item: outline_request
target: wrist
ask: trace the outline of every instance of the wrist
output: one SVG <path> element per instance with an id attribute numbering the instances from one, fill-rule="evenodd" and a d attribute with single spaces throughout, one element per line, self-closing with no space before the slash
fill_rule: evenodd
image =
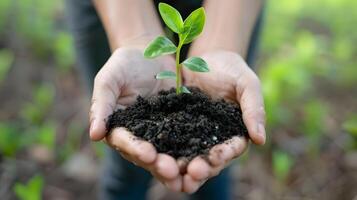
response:
<path id="1" fill-rule="evenodd" d="M 124 38 L 119 38 L 114 41 L 113 47 L 113 51 L 118 48 L 127 47 L 134 47 L 139 49 L 144 50 L 147 46 L 153 39 L 157 37 L 158 34 L 147 33 L 144 33 L 140 34 L 128 36 Z"/>
<path id="2" fill-rule="evenodd" d="M 188 56 L 197 56 L 202 57 L 209 60 L 212 58 L 218 56 L 216 55 L 220 55 L 220 57 L 224 56 L 224 57 L 228 56 L 229 57 L 238 57 L 243 58 L 243 56 L 236 51 L 227 49 L 228 48 L 222 48 L 217 47 L 213 48 L 205 48 L 199 49 L 197 50 L 193 49 L 189 51 Z"/>
<path id="3" fill-rule="evenodd" d="M 232 42 L 222 42 L 218 40 L 212 39 L 199 38 L 199 39 L 192 44 L 192 46 L 189 51 L 189 56 L 197 56 L 212 52 L 220 51 L 233 53 L 238 54 L 243 57 L 245 57 L 246 53 L 246 49 L 242 46 L 236 45 L 236 42 L 230 41 Z"/>

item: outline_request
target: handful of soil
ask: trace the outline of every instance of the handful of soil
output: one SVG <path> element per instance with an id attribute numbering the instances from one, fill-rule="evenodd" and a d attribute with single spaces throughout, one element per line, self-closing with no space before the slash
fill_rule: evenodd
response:
<path id="1" fill-rule="evenodd" d="M 191 94 L 184 93 L 177 95 L 174 88 L 168 91 L 161 91 L 158 95 L 147 98 L 138 97 L 136 103 L 123 110 L 119 109 L 110 116 L 107 122 L 107 128 L 109 131 L 117 127 L 125 127 L 136 136 L 152 143 L 158 152 L 168 154 L 175 158 L 185 157 L 190 160 L 198 155 L 207 154 L 210 148 L 235 136 L 242 136 L 246 137 L 248 133 L 242 119 L 242 113 L 239 106 L 222 100 L 213 100 L 197 89 L 191 88 Z"/>

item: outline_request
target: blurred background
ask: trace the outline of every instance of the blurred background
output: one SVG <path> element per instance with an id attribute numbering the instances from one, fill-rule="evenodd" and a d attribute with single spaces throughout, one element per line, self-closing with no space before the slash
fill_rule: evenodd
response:
<path id="1" fill-rule="evenodd" d="M 234 197 L 245 199 L 357 199 L 357 22 L 357 0 L 292 0 L 288 1 L 270 0 L 266 4 L 265 23 L 261 41 L 257 72 L 262 81 L 268 120 L 268 143 L 262 147 L 252 147 L 232 166 L 232 174 L 234 178 Z M 87 135 L 89 97 L 79 79 L 78 72 L 75 67 L 75 54 L 72 38 L 66 27 L 64 1 L 26 0 L 17 1 L 9 0 L 0 0 L 0 198 L 5 200 L 10 199 L 33 200 L 42 199 L 95 199 L 99 171 L 104 148 L 103 144 L 90 142 Z M 154 184 L 150 195 L 152 199 L 172 199 L 178 195 L 169 193 L 158 184 Z"/>

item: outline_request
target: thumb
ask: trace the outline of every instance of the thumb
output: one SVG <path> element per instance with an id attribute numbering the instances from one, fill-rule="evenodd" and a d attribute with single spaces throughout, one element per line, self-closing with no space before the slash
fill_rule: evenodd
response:
<path id="1" fill-rule="evenodd" d="M 265 124 L 265 114 L 264 103 L 263 99 L 259 80 L 256 75 L 252 71 L 252 75 L 244 81 L 243 88 L 237 89 L 237 94 L 241 94 L 236 98 L 240 104 L 242 110 L 243 120 L 248 130 L 249 136 L 255 144 L 263 145 L 266 139 Z M 239 87 L 241 86 L 236 86 Z M 240 89 L 240 93 L 239 90 Z"/>
<path id="2" fill-rule="evenodd" d="M 90 112 L 90 136 L 91 140 L 98 141 L 104 138 L 107 132 L 106 127 L 106 121 L 109 115 L 111 115 L 116 107 L 116 102 L 119 95 L 119 88 L 114 88 L 117 84 L 112 80 L 113 78 L 109 75 L 104 74 L 99 72 L 96 77 L 94 83 L 93 95 L 92 98 Z"/>

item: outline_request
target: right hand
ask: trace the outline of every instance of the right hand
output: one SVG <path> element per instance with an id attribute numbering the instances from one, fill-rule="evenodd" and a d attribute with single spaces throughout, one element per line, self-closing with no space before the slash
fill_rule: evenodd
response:
<path id="1" fill-rule="evenodd" d="M 181 191 L 182 183 L 182 178 L 179 172 L 179 166 L 174 158 L 166 154 L 157 153 L 155 148 L 151 143 L 135 138 L 135 136 L 124 128 L 116 128 L 107 136 L 106 121 L 109 115 L 119 108 L 123 108 L 135 102 L 138 95 L 145 97 L 157 94 L 161 90 L 168 89 L 174 86 L 174 82 L 169 80 L 157 80 L 153 77 L 162 70 L 174 70 L 175 62 L 173 57 L 167 56 L 154 59 L 148 59 L 144 58 L 143 53 L 144 46 L 138 45 L 129 46 L 131 45 L 116 49 L 110 58 L 98 73 L 95 78 L 91 109 L 90 112 L 90 138 L 95 141 L 103 140 L 110 146 L 117 150 L 123 157 L 137 165 L 151 172 L 155 177 L 169 188 L 175 191 Z"/>

